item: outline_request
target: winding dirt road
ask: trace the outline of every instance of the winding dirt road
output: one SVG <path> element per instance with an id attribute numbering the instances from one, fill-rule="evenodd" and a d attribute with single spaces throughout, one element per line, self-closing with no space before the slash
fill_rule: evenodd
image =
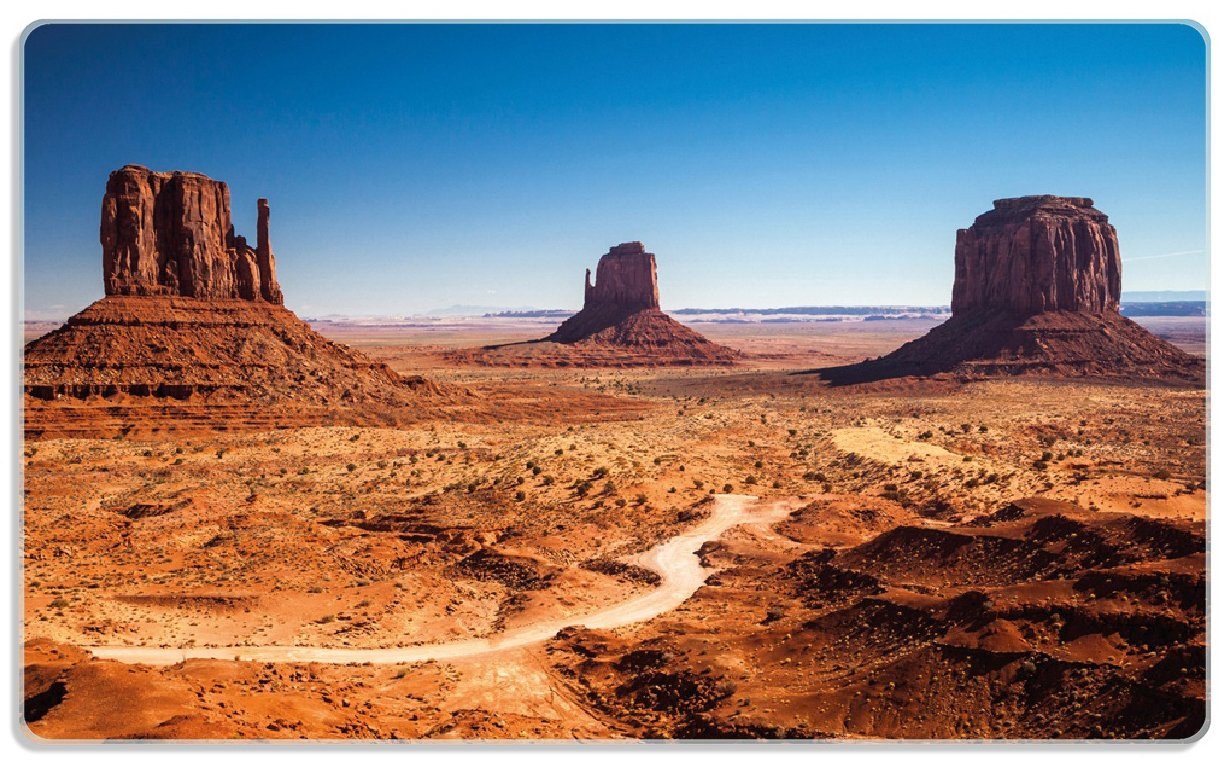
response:
<path id="1" fill-rule="evenodd" d="M 701 587 L 709 573 L 702 566 L 696 553 L 706 541 L 715 539 L 734 526 L 751 523 L 765 524 L 783 520 L 790 509 L 785 502 L 767 503 L 762 510 L 754 512 L 750 508 L 756 496 L 717 495 L 710 516 L 688 531 L 629 559 L 634 563 L 659 573 L 662 582 L 653 590 L 590 614 L 556 619 L 507 631 L 495 637 L 407 647 L 364 649 L 293 646 L 251 646 L 192 648 L 114 646 L 85 646 L 95 657 L 133 664 L 174 664 L 189 659 L 214 659 L 243 661 L 346 664 L 353 663 L 375 663 L 390 664 L 466 658 L 546 641 L 565 628 L 578 626 L 594 629 L 615 628 L 649 620 L 679 606 Z"/>

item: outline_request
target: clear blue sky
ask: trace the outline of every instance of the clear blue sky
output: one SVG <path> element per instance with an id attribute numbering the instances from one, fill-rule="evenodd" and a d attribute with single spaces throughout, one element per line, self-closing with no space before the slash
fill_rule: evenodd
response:
<path id="1" fill-rule="evenodd" d="M 69 314 L 102 295 L 98 216 L 107 173 L 127 163 L 200 171 L 230 184 L 237 232 L 254 238 L 256 197 L 271 198 L 274 245 L 287 304 L 305 314 L 403 314 L 451 305 L 577 307 L 584 273 L 611 244 L 640 238 L 657 256 L 666 308 L 822 304 L 946 303 L 950 296 L 954 234 L 1001 197 L 1043 193 L 1090 196 L 1119 229 L 1127 289 L 1201 289 L 1207 286 L 1205 43 L 1198 31 L 1183 25 L 925 25 L 125 25 L 41 26 L 25 42 L 26 301 L 28 314 Z"/>

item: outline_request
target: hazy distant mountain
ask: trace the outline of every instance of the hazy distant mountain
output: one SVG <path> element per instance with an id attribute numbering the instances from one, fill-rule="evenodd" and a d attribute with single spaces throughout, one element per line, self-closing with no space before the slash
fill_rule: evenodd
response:
<path id="1" fill-rule="evenodd" d="M 418 315 L 433 316 L 480 316 L 508 311 L 529 310 L 535 309 L 526 307 L 516 308 L 493 306 L 469 305 L 453 305 L 448 307 L 436 308 L 414 313 Z"/>
<path id="2" fill-rule="evenodd" d="M 721 315 L 739 314 L 752 315 L 836 315 L 856 316 L 877 315 L 935 315 L 949 313 L 948 306 L 935 306 L 869 305 L 867 306 L 803 306 L 772 308 L 689 308 L 666 311 L 673 314 L 687 316 L 712 314 Z"/>
<path id="3" fill-rule="evenodd" d="M 1121 314 L 1128 317 L 1157 316 L 1194 316 L 1198 317 L 1207 315 L 1206 302 L 1193 300 L 1185 300 L 1173 302 L 1122 302 L 1120 308 Z"/>
<path id="4" fill-rule="evenodd" d="M 1203 290 L 1183 290 L 1181 291 L 1126 291 L 1121 294 L 1120 303 L 1143 302 L 1174 302 L 1197 301 L 1203 302 L 1207 300 L 1207 292 Z"/>

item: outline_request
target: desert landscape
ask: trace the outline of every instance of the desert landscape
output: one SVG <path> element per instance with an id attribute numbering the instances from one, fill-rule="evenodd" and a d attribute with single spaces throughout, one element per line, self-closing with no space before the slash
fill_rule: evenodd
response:
<path id="1" fill-rule="evenodd" d="M 662 312 L 656 257 L 640 241 L 614 244 L 585 278 L 584 307 L 575 316 L 495 315 L 476 319 L 304 320 L 285 307 L 274 264 L 268 200 L 259 201 L 257 247 L 234 234 L 227 184 L 193 172 L 156 172 L 132 164 L 110 174 L 101 211 L 104 297 L 61 325 L 29 323 L 24 370 L 24 695 L 26 728 L 40 739 L 1188 739 L 1202 728 L 1206 705 L 1206 414 L 1204 317 L 1122 317 L 1117 231 L 1089 199 L 1046 195 L 1003 199 L 957 234 L 952 314 L 921 311 L 882 320 L 737 320 Z"/>

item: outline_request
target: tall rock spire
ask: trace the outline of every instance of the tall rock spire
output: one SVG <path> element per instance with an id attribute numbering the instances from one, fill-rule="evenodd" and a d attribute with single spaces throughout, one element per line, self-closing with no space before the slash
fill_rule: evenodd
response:
<path id="1" fill-rule="evenodd" d="M 271 248 L 269 230 L 270 209 L 268 199 L 260 198 L 257 203 L 258 208 L 256 261 L 259 270 L 261 287 L 261 297 L 266 301 L 282 304 L 283 299 L 279 284 L 276 279 L 276 261 Z"/>

